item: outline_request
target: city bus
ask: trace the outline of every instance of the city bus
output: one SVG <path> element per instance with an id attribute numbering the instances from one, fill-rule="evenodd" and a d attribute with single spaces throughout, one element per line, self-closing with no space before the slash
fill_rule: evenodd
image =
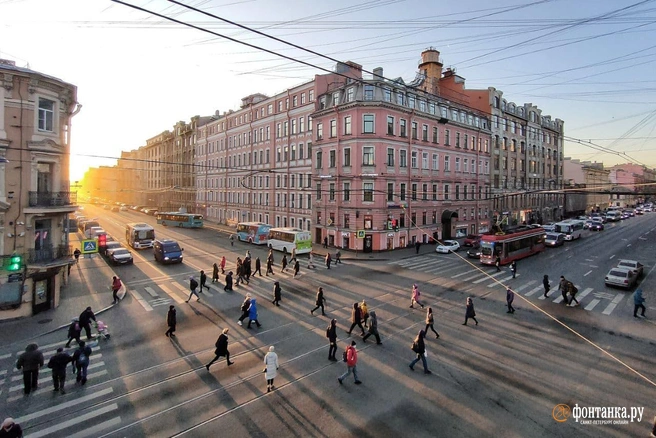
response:
<path id="1" fill-rule="evenodd" d="M 310 232 L 295 228 L 272 228 L 269 230 L 268 241 L 268 247 L 286 253 L 291 253 L 293 249 L 296 249 L 296 254 L 310 253 L 312 250 L 312 242 Z"/>
<path id="2" fill-rule="evenodd" d="M 481 248 L 481 255 L 480 259 L 481 263 L 488 265 L 494 265 L 496 261 L 497 255 L 500 259 L 500 264 L 507 264 L 519 259 L 527 257 L 545 250 L 545 231 L 542 227 L 526 226 L 515 226 L 507 229 L 502 232 L 482 235 L 480 244 Z"/>
<path id="3" fill-rule="evenodd" d="M 585 221 L 579 220 L 569 219 L 555 224 L 555 232 L 565 234 L 565 240 L 575 240 L 581 238 L 584 229 Z"/>
<path id="4" fill-rule="evenodd" d="M 242 222 L 237 224 L 236 234 L 239 240 L 257 245 L 266 244 L 267 242 L 269 231 L 274 226 L 259 222 Z"/>
<path id="5" fill-rule="evenodd" d="M 175 226 L 185 228 L 199 228 L 203 227 L 203 215 L 177 212 L 164 212 L 156 214 L 157 223 L 167 226 Z"/>
<path id="6" fill-rule="evenodd" d="M 155 231 L 153 227 L 145 223 L 131 223 L 126 225 L 126 240 L 129 245 L 136 249 L 151 248 L 153 247 L 153 243 L 155 239 Z"/>

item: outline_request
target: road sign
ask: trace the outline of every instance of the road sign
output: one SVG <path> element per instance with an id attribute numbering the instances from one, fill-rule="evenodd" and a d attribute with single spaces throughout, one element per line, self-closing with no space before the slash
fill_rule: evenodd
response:
<path id="1" fill-rule="evenodd" d="M 98 253 L 98 243 L 96 239 L 90 239 L 86 240 L 82 240 L 82 246 L 81 253 L 83 254 Z"/>
<path id="2" fill-rule="evenodd" d="M 357 235 L 356 233 L 357 238 L 364 238 L 365 236 L 365 231 L 363 230 L 357 230 Z"/>

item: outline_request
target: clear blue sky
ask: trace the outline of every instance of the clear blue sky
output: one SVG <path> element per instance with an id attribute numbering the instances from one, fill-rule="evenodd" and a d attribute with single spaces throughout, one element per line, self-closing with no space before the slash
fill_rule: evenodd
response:
<path id="1" fill-rule="evenodd" d="M 445 65 L 453 67 L 466 79 L 467 88 L 497 87 L 509 101 L 535 103 L 547 114 L 565 121 L 566 136 L 593 142 L 621 154 L 603 153 L 571 141 L 565 144 L 565 155 L 612 165 L 633 159 L 656 168 L 656 79 L 653 74 L 656 57 L 656 0 L 558 0 L 528 1 L 517 0 L 440 2 L 413 0 L 335 0 L 328 2 L 292 0 L 183 0 L 186 4 L 255 28 L 329 56 L 362 64 L 368 70 L 383 66 L 385 76 L 413 79 L 421 51 L 431 46 L 440 51 Z M 169 22 L 107 0 L 0 0 L 0 56 L 77 85 L 82 110 L 73 123 L 71 180 L 79 179 L 88 166 L 113 165 L 121 150 L 133 150 L 145 144 L 145 140 L 193 116 L 239 108 L 240 98 L 258 92 L 270 95 L 311 79 L 319 70 L 294 63 L 251 48 Z M 334 63 L 201 15 L 164 0 L 131 0 L 127 2 L 330 69 Z M 115 160 L 94 158 L 87 155 L 108 156 Z"/>

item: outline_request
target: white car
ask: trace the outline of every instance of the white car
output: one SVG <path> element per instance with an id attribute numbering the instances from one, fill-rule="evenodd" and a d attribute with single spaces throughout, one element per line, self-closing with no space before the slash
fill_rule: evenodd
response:
<path id="1" fill-rule="evenodd" d="M 605 284 L 615 286 L 627 288 L 631 288 L 637 281 L 637 276 L 632 269 L 623 267 L 616 267 L 611 269 L 605 277 Z"/>
<path id="2" fill-rule="evenodd" d="M 643 273 L 643 268 L 644 268 L 642 264 L 634 260 L 620 260 L 618 263 L 617 267 L 624 268 L 628 268 L 632 270 L 634 274 L 638 277 L 641 277 Z"/>
<path id="3" fill-rule="evenodd" d="M 458 242 L 454 240 L 446 240 L 436 247 L 436 252 L 438 253 L 442 253 L 447 254 L 453 252 L 455 252 L 459 250 L 460 246 Z"/>

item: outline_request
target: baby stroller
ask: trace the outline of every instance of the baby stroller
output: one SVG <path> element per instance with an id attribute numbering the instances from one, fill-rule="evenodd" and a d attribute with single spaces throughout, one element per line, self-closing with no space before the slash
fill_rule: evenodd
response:
<path id="1" fill-rule="evenodd" d="M 111 335 L 109 331 L 109 327 L 103 322 L 99 320 L 100 321 L 97 321 L 95 325 L 97 332 L 97 334 L 93 337 L 97 340 L 101 339 L 108 340 L 109 340 Z"/>

